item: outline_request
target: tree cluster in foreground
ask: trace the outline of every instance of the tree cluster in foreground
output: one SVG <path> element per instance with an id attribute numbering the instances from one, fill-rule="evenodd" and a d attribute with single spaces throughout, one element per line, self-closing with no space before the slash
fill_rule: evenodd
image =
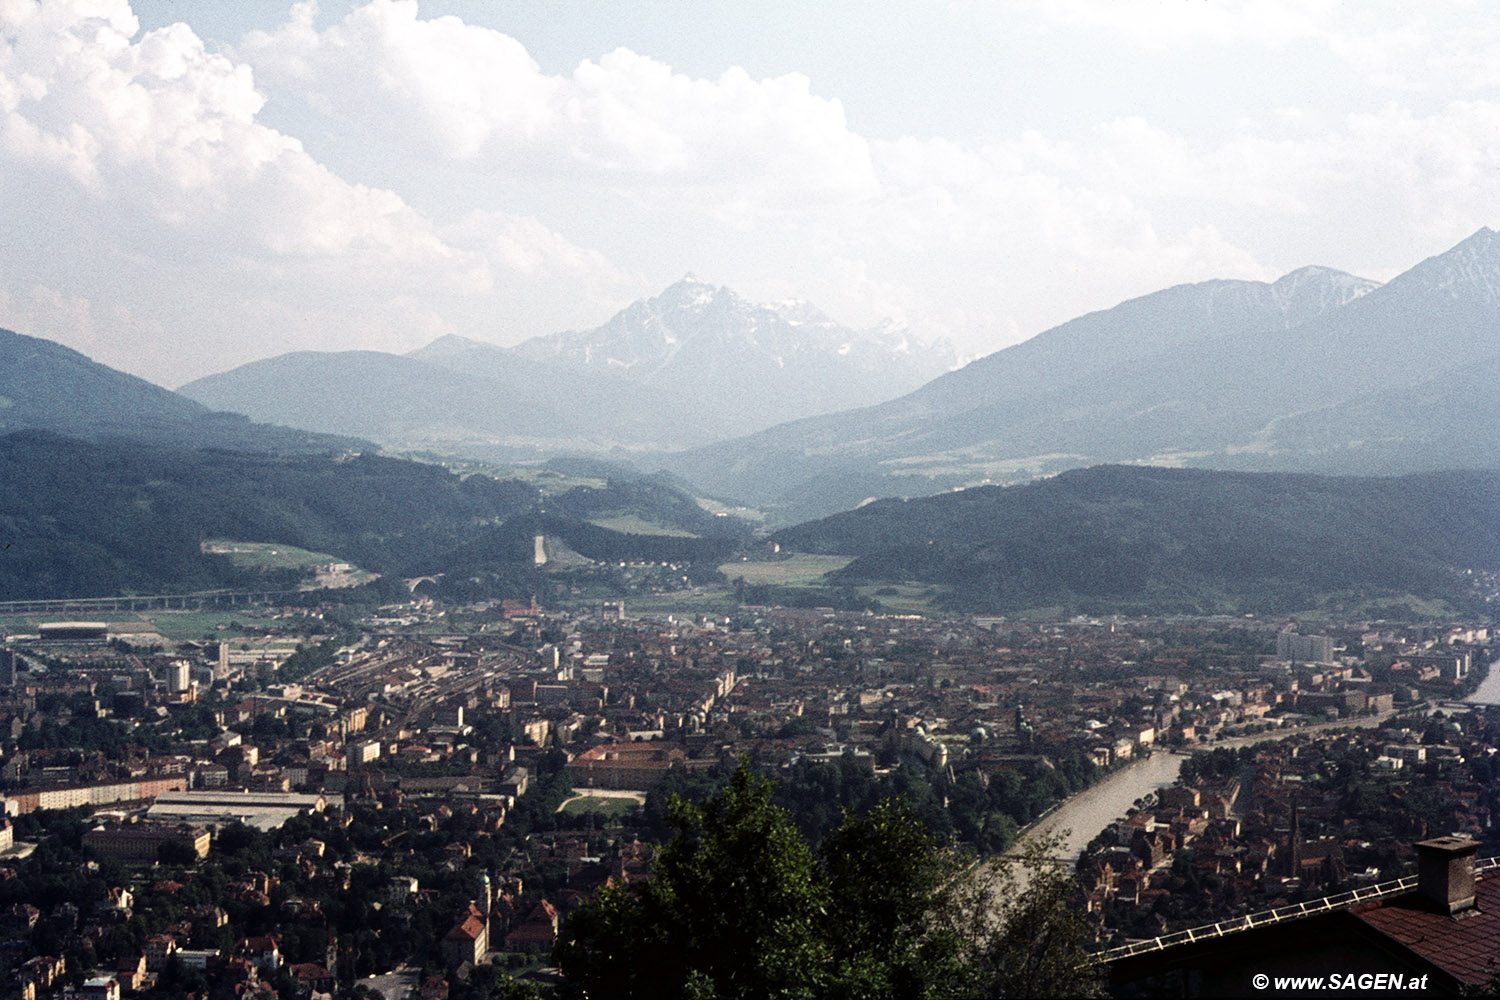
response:
<path id="1" fill-rule="evenodd" d="M 1083 926 L 1065 905 L 1068 869 L 1044 862 L 1047 844 L 1016 864 L 983 864 L 936 841 L 906 804 L 890 799 L 862 815 L 852 815 L 814 850 L 784 810 L 772 804 L 773 782 L 743 765 L 719 794 L 699 804 L 675 799 L 669 814 L 675 837 L 662 849 L 649 882 L 611 885 L 567 922 L 555 953 L 570 995 L 585 997 L 779 998 L 1084 996 L 1098 993 L 1097 972 L 1082 946 Z"/>

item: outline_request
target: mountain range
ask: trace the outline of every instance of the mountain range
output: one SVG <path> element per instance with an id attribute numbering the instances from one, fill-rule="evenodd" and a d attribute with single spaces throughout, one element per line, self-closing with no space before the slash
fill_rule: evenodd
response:
<path id="1" fill-rule="evenodd" d="M 208 406 L 311 431 L 366 437 L 388 445 L 511 461 L 565 453 L 605 455 L 676 474 L 710 495 L 762 505 L 780 524 L 825 515 L 876 497 L 921 495 L 981 483 L 1011 483 L 1104 462 L 1252 470 L 1384 474 L 1494 465 L 1500 415 L 1479 401 L 1500 368 L 1500 236 L 1483 228 L 1447 252 L 1426 260 L 1383 285 L 1325 267 L 1303 267 L 1273 282 L 1217 280 L 1173 287 L 1086 315 L 954 370 L 951 348 L 918 342 L 897 328 L 849 331 L 805 303 L 758 304 L 690 277 L 626 308 L 598 329 L 539 337 L 507 349 L 451 335 L 404 356 L 363 352 L 282 355 L 193 382 L 180 392 Z"/>
<path id="2" fill-rule="evenodd" d="M 756 304 L 690 277 L 623 310 L 598 329 L 535 338 L 510 349 L 449 335 L 405 356 L 366 352 L 285 354 L 190 383 L 181 393 L 209 406 L 311 431 L 367 437 L 385 445 L 514 461 L 564 453 L 610 455 L 681 476 L 710 494 L 770 507 L 781 524 L 832 513 L 874 497 L 922 495 L 966 485 L 1021 482 L 1069 468 L 1112 462 L 1242 469 L 1376 474 L 1493 465 L 1500 416 L 1478 399 L 1500 369 L 1500 236 L 1483 228 L 1446 253 L 1426 260 L 1384 285 L 1324 267 L 1303 267 L 1274 282 L 1216 280 L 1170 288 L 1086 315 L 954 370 L 947 346 L 922 344 L 893 327 L 857 332 L 840 326 L 806 303 Z"/>
<path id="3" fill-rule="evenodd" d="M 544 454 L 672 451 L 751 433 L 777 422 L 877 402 L 915 388 L 955 365 L 951 346 L 921 342 L 893 325 L 860 332 L 839 325 L 807 303 L 754 304 L 732 292 L 689 277 L 623 310 L 600 328 L 539 337 L 509 349 L 450 334 L 404 356 L 373 352 L 293 353 L 262 360 L 183 385 L 178 392 L 205 405 L 312 431 L 357 434 L 391 447 L 438 451 L 499 460 L 532 459 Z"/>
<path id="4" fill-rule="evenodd" d="M 1018 482 L 1070 468 L 1111 462 L 1241 469 L 1387 474 L 1455 467 L 1495 467 L 1500 415 L 1482 394 L 1500 369 L 1500 235 L 1483 228 L 1446 253 L 1426 260 L 1383 285 L 1324 268 L 1303 268 L 1275 282 L 1217 281 L 1177 286 L 1071 321 L 935 379 L 912 393 L 872 407 L 798 421 L 672 456 L 663 464 L 710 492 L 780 508 L 786 522 L 848 509 L 871 497 L 922 495 L 971 484 Z"/>
<path id="5" fill-rule="evenodd" d="M 216 588 L 293 589 L 298 573 L 249 571 L 203 548 L 208 539 L 286 544 L 324 553 L 391 577 L 435 576 L 439 595 L 461 600 L 482 596 L 525 596 L 548 586 L 533 570 L 534 539 L 539 533 L 589 559 L 720 563 L 750 528 L 732 517 L 713 517 L 671 484 L 650 476 L 569 487 L 549 496 L 521 479 L 456 474 L 440 466 L 367 454 L 258 454 L 237 450 L 156 445 L 138 438 L 89 441 L 29 429 L 0 436 L 0 599 L 100 596 L 125 593 L 167 593 Z M 616 532 L 596 522 L 613 519 L 660 527 L 660 533 Z M 404 595 L 401 583 L 388 579 L 380 591 L 388 601 Z"/>
<path id="6" fill-rule="evenodd" d="M 603 558 L 716 559 L 745 539 L 746 525 L 706 513 L 693 494 L 757 501 L 782 525 L 855 508 L 871 498 L 943 495 L 925 503 L 869 505 L 836 522 L 772 539 L 790 549 L 855 557 L 836 582 L 846 589 L 878 580 L 951 584 L 997 605 L 1088 598 L 1087 581 L 1036 568 L 1060 560 L 1106 582 L 1137 570 L 1166 582 L 1110 598 L 1188 604 L 1183 588 L 1225 593 L 1227 584 L 1182 554 L 1218 551 L 1216 539 L 1239 539 L 1219 562 L 1286 581 L 1280 603 L 1291 607 L 1324 562 L 1382 592 L 1401 576 L 1436 586 L 1462 567 L 1450 547 L 1429 560 L 1356 556 L 1390 534 L 1410 553 L 1437 552 L 1399 508 L 1455 530 L 1443 545 L 1490 546 L 1470 562 L 1487 573 L 1495 539 L 1467 527 L 1493 515 L 1493 483 L 1456 471 L 1417 480 L 1366 479 L 1331 491 L 1289 479 L 1245 480 L 1252 471 L 1392 476 L 1446 470 L 1496 470 L 1500 420 L 1490 395 L 1500 373 L 1500 235 L 1484 230 L 1382 285 L 1325 268 L 1302 268 L 1275 282 L 1213 281 L 1170 288 L 1074 320 L 875 405 L 786 422 L 734 438 L 735 410 L 759 399 L 770 420 L 774 393 L 804 394 L 845 372 L 899 369 L 907 379 L 944 356 L 886 329 L 858 336 L 804 305 L 758 306 L 690 278 L 626 310 L 599 330 L 540 338 L 510 350 L 450 336 L 405 356 L 368 352 L 286 354 L 194 383 L 201 402 L 106 367 L 52 342 L 0 330 L 0 428 L 9 492 L 0 522 L 27 568 L 6 585 L 17 593 L 65 593 L 165 581 L 175 570 L 146 551 L 173 552 L 188 580 L 223 579 L 193 548 L 206 532 L 309 545 L 395 571 L 456 564 L 473 580 L 527 562 L 527 539 L 540 530 Z M 523 483 L 434 528 L 381 508 L 388 530 L 368 531 L 358 483 L 423 482 L 426 473 L 347 463 L 349 453 L 377 451 L 376 442 L 491 457 L 544 458 L 561 451 L 606 491 L 545 499 Z M 1057 481 L 986 511 L 984 483 L 1021 483 L 1051 475 Z M 1129 479 L 1127 465 L 1216 468 L 1205 477 Z M 1307 554 L 1302 569 L 1247 554 L 1271 543 Z M 1159 518 L 1144 528 L 1129 518 L 1159 508 L 1185 527 L 1163 533 Z M 1308 497 L 1274 516 L 1277 490 Z M 1467 501 L 1460 510 L 1422 499 L 1423 491 Z M 295 507 L 254 484 L 263 480 L 299 498 Z M 620 475 L 622 455 L 658 473 Z M 349 494 L 346 508 L 325 511 L 322 498 Z M 175 529 L 160 514 L 181 510 L 193 516 Z M 1361 495 L 1385 498 L 1380 509 L 1362 510 Z M 1109 472 L 1056 476 L 1086 465 Z M 1318 520 L 1319 503 L 1345 519 Z M 881 542 L 858 541 L 870 523 Z"/>

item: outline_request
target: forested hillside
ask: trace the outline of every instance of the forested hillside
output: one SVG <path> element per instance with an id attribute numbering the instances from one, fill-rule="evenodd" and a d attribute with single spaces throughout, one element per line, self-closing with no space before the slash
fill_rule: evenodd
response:
<path id="1" fill-rule="evenodd" d="M 847 585 L 915 581 L 952 588 L 946 600 L 955 607 L 982 612 L 1057 605 L 1084 611 L 1290 611 L 1338 600 L 1360 603 L 1413 596 L 1462 606 L 1481 599 L 1486 583 L 1500 568 L 1500 473 L 1461 472 L 1392 478 L 1357 478 L 1102 466 L 1012 488 L 978 488 L 918 500 L 877 502 L 851 512 L 787 529 L 772 537 L 786 550 L 856 556 L 834 579 Z"/>
<path id="2" fill-rule="evenodd" d="M 383 575 L 414 576 L 463 571 L 513 583 L 532 570 L 532 533 L 556 534 L 585 556 L 608 560 L 690 561 L 721 558 L 733 541 L 623 533 L 589 524 L 571 510 L 627 511 L 665 523 L 689 501 L 666 486 L 576 489 L 553 498 L 544 514 L 538 489 L 517 480 L 498 480 L 482 475 L 458 476 L 440 466 L 367 455 L 348 457 L 249 455 L 235 452 L 89 443 L 32 430 L 0 437 L 0 594 L 0 599 L 91 596 L 135 592 L 180 592 L 234 585 L 265 586 L 287 583 L 249 578 L 222 557 L 201 552 L 202 541 L 215 538 L 280 543 L 331 554 Z"/>

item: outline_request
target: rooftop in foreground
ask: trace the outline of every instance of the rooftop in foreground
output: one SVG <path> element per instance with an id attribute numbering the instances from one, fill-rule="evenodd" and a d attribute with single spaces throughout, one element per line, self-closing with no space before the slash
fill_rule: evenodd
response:
<path id="1" fill-rule="evenodd" d="M 1425 983 L 1424 995 L 1457 996 L 1500 980 L 1500 857 L 1474 861 L 1478 842 L 1458 837 L 1441 837 L 1417 843 L 1420 874 L 1139 942 L 1101 953 L 1118 995 L 1169 994 L 1188 996 L 1263 996 L 1265 987 L 1255 987 L 1255 976 L 1320 977 L 1336 974 L 1397 975 Z M 1320 995 L 1310 984 L 1306 991 L 1280 991 L 1280 995 Z"/>

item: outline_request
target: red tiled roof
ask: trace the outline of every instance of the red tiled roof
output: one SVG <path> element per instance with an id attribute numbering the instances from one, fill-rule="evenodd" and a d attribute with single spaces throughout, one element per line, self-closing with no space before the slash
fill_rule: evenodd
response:
<path id="1" fill-rule="evenodd" d="M 1464 982 L 1472 984 L 1486 984 L 1500 966 L 1500 870 L 1476 882 L 1475 908 L 1450 916 L 1427 909 L 1416 895 L 1408 895 L 1356 915 L 1365 923 Z"/>
<path id="2" fill-rule="evenodd" d="M 470 916 L 461 923 L 456 925 L 446 936 L 446 940 L 477 940 L 484 931 L 484 924 L 480 919 L 474 916 Z"/>
<path id="3" fill-rule="evenodd" d="M 300 963 L 291 966 L 289 971 L 292 977 L 301 980 L 330 978 L 330 974 L 327 969 L 317 963 Z"/>
<path id="4" fill-rule="evenodd" d="M 518 927 L 507 934 L 505 940 L 508 945 L 531 943 L 543 943 L 550 944 L 555 941 L 556 933 L 549 923 L 541 922 L 528 922 Z"/>

